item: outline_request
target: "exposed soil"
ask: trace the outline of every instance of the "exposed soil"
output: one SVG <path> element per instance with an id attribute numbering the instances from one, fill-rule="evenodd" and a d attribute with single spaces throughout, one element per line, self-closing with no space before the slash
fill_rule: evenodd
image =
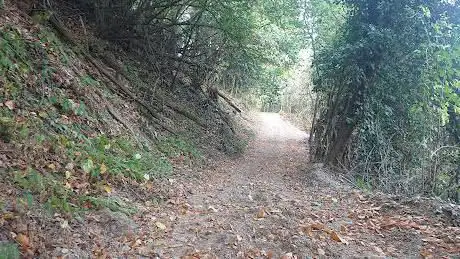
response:
<path id="1" fill-rule="evenodd" d="M 20 235 L 27 240 L 27 248 L 23 252 L 24 256 L 30 258 L 38 254 L 42 258 L 259 258 L 444 258 L 460 256 L 460 230 L 454 214 L 458 212 L 458 207 L 429 199 L 418 198 L 406 199 L 379 194 L 367 194 L 352 188 L 340 176 L 329 171 L 319 164 L 308 164 L 307 139 L 308 135 L 281 118 L 278 114 L 259 113 L 249 123 L 256 133 L 255 139 L 250 142 L 247 151 L 239 157 L 231 158 L 218 154 L 201 169 L 180 162 L 174 179 L 143 183 L 127 182 L 114 188 L 112 194 L 124 206 L 136 207 L 138 212 L 130 216 L 107 209 L 85 213 L 79 217 L 58 214 L 48 215 L 39 209 L 32 209 L 2 227 L 6 240 L 8 235 Z M 3 191 L 0 195 L 4 199 L 13 195 L 12 191 Z M 2 182 L 0 190 L 15 190 Z"/>
<path id="2" fill-rule="evenodd" d="M 326 170 L 319 164 L 309 164 L 306 140 L 308 135 L 284 120 L 277 114 L 259 113 L 253 121 L 256 137 L 243 157 L 217 161 L 197 178 L 183 183 L 189 194 L 184 201 L 176 205 L 176 214 L 170 214 L 172 220 L 164 237 L 156 241 L 156 254 L 162 258 L 224 258 L 267 258 L 356 257 L 387 257 L 412 258 L 460 254 L 460 231 L 439 215 L 435 215 L 436 206 L 433 201 L 420 199 L 409 200 L 405 203 L 380 194 L 370 196 L 353 189 Z M 419 205 L 427 207 L 429 203 L 435 207 L 420 210 Z"/>

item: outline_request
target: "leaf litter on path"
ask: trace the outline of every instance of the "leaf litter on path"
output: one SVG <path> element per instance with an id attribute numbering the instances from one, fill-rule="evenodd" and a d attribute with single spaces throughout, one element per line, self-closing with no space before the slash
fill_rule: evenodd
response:
<path id="1" fill-rule="evenodd" d="M 139 212 L 129 217 L 110 212 L 106 214 L 99 212 L 90 213 L 82 224 L 65 218 L 56 222 L 60 232 L 66 231 L 69 242 L 61 241 L 62 245 L 57 252 L 61 256 L 64 247 L 71 256 L 80 246 L 93 253 L 89 255 L 98 258 L 121 257 L 174 258 L 272 258 L 339 257 L 394 257 L 399 258 L 416 257 L 437 258 L 451 255 L 460 254 L 460 229 L 450 223 L 441 215 L 419 210 L 420 204 L 414 206 L 401 204 L 391 198 L 382 194 L 369 195 L 353 189 L 338 180 L 322 166 L 311 165 L 306 162 L 308 154 L 304 141 L 307 135 L 274 114 L 260 114 L 256 122 L 258 133 L 256 138 L 242 157 L 230 159 L 223 157 L 214 161 L 206 168 L 201 168 L 198 172 L 186 171 L 163 183 L 147 183 L 139 186 L 146 194 L 153 191 L 162 192 L 164 203 L 132 199 L 131 204 L 139 208 Z M 25 252 L 34 248 L 34 242 L 27 233 L 16 232 L 15 239 Z M 65 177 L 70 187 L 77 190 L 86 188 L 72 181 L 74 165 L 66 165 Z M 82 165 L 83 170 L 97 166 L 103 174 L 108 173 L 104 165 L 85 160 Z M 115 195 L 111 186 L 101 185 L 107 194 Z M 15 215 L 10 213 L 3 216 L 6 223 Z M 89 229 L 88 238 L 79 234 L 86 233 L 83 229 Z M 123 191 L 117 186 L 117 193 Z M 93 245 L 85 247 L 85 242 Z"/>
<path id="2" fill-rule="evenodd" d="M 258 134 L 243 157 L 232 160 L 215 161 L 212 167 L 221 169 L 206 171 L 202 179 L 208 187 L 206 191 L 198 190 L 186 198 L 191 207 L 203 207 L 207 204 L 214 216 L 210 218 L 209 213 L 189 214 L 180 217 L 171 230 L 171 240 L 178 239 L 189 241 L 184 247 L 163 250 L 167 257 L 179 257 L 192 251 L 205 251 L 220 258 L 303 258 L 307 256 L 347 257 L 360 256 L 391 256 L 396 257 L 419 256 L 430 253 L 417 242 L 405 242 L 403 237 L 419 239 L 421 243 L 436 244 L 438 248 L 429 250 L 433 253 L 445 254 L 454 250 L 453 245 L 459 245 L 457 229 L 450 229 L 452 245 L 441 247 L 438 239 L 424 237 L 428 229 L 413 216 L 407 218 L 398 211 L 383 210 L 384 203 L 372 202 L 369 196 L 342 183 L 321 166 L 313 167 L 306 163 L 307 151 L 303 141 L 306 135 L 275 114 L 260 114 L 256 122 Z M 199 181 L 189 182 L 188 188 L 204 184 Z M 227 208 L 216 211 L 214 207 Z M 431 226 L 438 229 L 442 226 Z"/>

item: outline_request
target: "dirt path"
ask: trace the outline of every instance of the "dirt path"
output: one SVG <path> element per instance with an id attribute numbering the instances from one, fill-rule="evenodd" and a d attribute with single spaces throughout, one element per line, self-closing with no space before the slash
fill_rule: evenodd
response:
<path id="1" fill-rule="evenodd" d="M 249 145 L 248 150 L 238 158 L 221 157 L 213 160 L 204 168 L 197 168 L 186 163 L 179 164 L 173 179 L 167 179 L 120 185 L 112 195 L 125 207 L 135 208 L 135 214 L 107 209 L 92 210 L 73 219 L 57 213 L 49 216 L 40 210 L 11 222 L 11 228 L 27 234 L 42 258 L 172 258 L 193 259 L 216 258 L 280 258 L 284 259 L 309 258 L 438 258 L 460 255 L 460 221 L 452 221 L 453 211 L 448 208 L 459 208 L 433 199 L 392 197 L 378 193 L 366 194 L 352 188 L 338 176 L 317 165 L 308 164 L 306 134 L 282 119 L 277 114 L 261 113 L 251 122 L 257 136 Z"/>
<path id="2" fill-rule="evenodd" d="M 171 250 L 170 254 L 174 257 L 190 253 L 195 249 L 224 258 L 235 258 L 239 252 L 250 252 L 250 250 L 265 249 L 267 254 L 272 248 L 278 251 L 290 251 L 290 241 L 286 240 L 286 236 L 291 234 L 284 230 L 290 226 L 294 226 L 292 216 L 301 217 L 300 211 L 293 210 L 293 203 L 303 196 L 301 182 L 291 181 L 298 177 L 298 173 L 307 157 L 305 142 L 307 135 L 290 124 L 282 120 L 278 114 L 262 113 L 256 118 L 257 137 L 243 157 L 222 162 L 213 170 L 206 181 L 206 185 L 198 187 L 195 194 L 188 199 L 191 208 L 199 212 L 180 219 L 174 230 L 172 243 L 187 244 L 187 246 Z M 291 214 L 286 217 L 285 213 Z"/>
<path id="3" fill-rule="evenodd" d="M 381 196 L 367 196 L 334 179 L 326 170 L 307 164 L 306 134 L 284 120 L 278 114 L 260 113 L 254 121 L 257 136 L 243 157 L 216 162 L 214 166 L 202 173 L 200 178 L 181 183 L 189 190 L 185 201 L 172 204 L 176 214 L 167 213 L 172 221 L 163 237 L 155 242 L 156 252 L 160 258 L 261 258 L 366 257 L 376 258 L 380 257 L 417 258 L 422 255 L 445 254 L 439 247 L 422 238 L 431 238 L 440 239 L 439 234 L 428 226 L 431 221 L 434 225 L 437 219 L 430 220 L 423 212 L 412 211 L 408 212 L 407 206 L 396 203 Z M 451 242 L 446 249 L 451 253 L 458 252 L 458 229 L 455 229 Z"/>

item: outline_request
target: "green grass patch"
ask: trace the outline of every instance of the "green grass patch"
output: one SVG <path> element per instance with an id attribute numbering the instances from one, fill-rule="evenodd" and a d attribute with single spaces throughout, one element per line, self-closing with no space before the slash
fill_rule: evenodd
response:
<path id="1" fill-rule="evenodd" d="M 40 202 L 44 204 L 49 211 L 58 211 L 71 212 L 75 211 L 75 205 L 72 205 L 71 201 L 75 198 L 76 193 L 70 188 L 66 188 L 64 183 L 65 179 L 55 174 L 50 174 L 44 175 L 30 168 L 24 171 L 18 171 L 14 172 L 14 182 L 26 192 L 25 196 L 28 204 L 31 205 L 32 201 L 30 194 L 37 196 Z"/>
<path id="2" fill-rule="evenodd" d="M 65 49 L 65 47 L 62 43 L 56 36 L 54 33 L 49 30 L 45 29 L 41 29 L 43 30 L 40 30 L 37 36 L 42 44 L 46 45 L 48 54 L 58 54 L 61 62 L 66 65 L 68 65 L 70 61 L 70 58 L 68 54 Z"/>
<path id="3" fill-rule="evenodd" d="M 355 179 L 355 183 L 358 188 L 364 191 L 369 192 L 372 190 L 372 185 L 362 177 L 360 176 L 356 176 Z"/>
<path id="4" fill-rule="evenodd" d="M 28 120 L 22 117 L 15 116 L 13 112 L 8 109 L 4 107 L 0 107 L 0 139 L 7 143 L 14 141 L 18 142 L 22 142 L 26 139 L 31 135 L 31 131 L 35 126 L 40 125 L 41 121 L 37 120 Z"/>
<path id="5" fill-rule="evenodd" d="M 0 83 L 4 84 L 0 91 L 0 101 L 4 101 L 8 99 L 14 99 L 18 97 L 21 92 L 22 85 L 24 77 L 28 75 L 32 70 L 33 66 L 30 61 L 31 59 L 28 55 L 30 48 L 28 43 L 23 39 L 18 30 L 17 30 L 10 26 L 6 26 L 0 29 Z"/>
<path id="6" fill-rule="evenodd" d="M 94 138 L 90 138 L 80 143 L 75 143 L 61 136 L 61 141 L 68 150 L 68 155 L 87 173 L 94 179 L 101 179 L 105 174 L 112 175 L 121 175 L 132 178 L 136 180 L 142 180 L 146 178 L 154 177 L 158 178 L 169 175 L 172 170 L 172 166 L 164 156 L 156 155 L 138 148 L 130 139 L 121 137 L 109 139 L 105 134 Z"/>
<path id="7" fill-rule="evenodd" d="M 70 59 L 64 46 L 55 35 L 51 31 L 44 29 L 40 29 L 36 34 L 28 35 L 33 37 L 25 37 L 21 31 L 10 25 L 0 26 L 0 84 L 5 85 L 0 90 L 0 101 L 4 101 L 5 99 L 14 100 L 21 97 L 24 92 L 24 85 L 29 85 L 39 87 L 55 88 L 56 84 L 52 78 L 57 69 L 50 63 L 50 56 L 57 56 L 63 64 L 69 64 Z M 43 93 L 42 97 L 46 96 Z"/>
<path id="8" fill-rule="evenodd" d="M 20 253 L 17 245 L 13 243 L 0 243 L 0 259 L 19 259 L 20 257 Z"/>
<path id="9" fill-rule="evenodd" d="M 176 137 L 164 137 L 159 139 L 157 143 L 157 147 L 159 151 L 166 155 L 167 157 L 172 158 L 183 156 L 187 159 L 199 159 L 203 156 L 196 147 L 190 142 L 180 138 Z"/>
<path id="10" fill-rule="evenodd" d="M 88 75 L 87 75 L 80 77 L 80 83 L 85 86 L 100 86 L 100 85 L 99 81 L 96 80 L 92 77 Z"/>

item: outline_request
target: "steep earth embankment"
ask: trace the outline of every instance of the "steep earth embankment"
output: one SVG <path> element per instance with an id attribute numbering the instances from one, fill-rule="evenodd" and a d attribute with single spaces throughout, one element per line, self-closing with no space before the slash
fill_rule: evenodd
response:
<path id="1" fill-rule="evenodd" d="M 233 107 L 210 100 L 203 89 L 185 84 L 179 76 L 174 86 L 157 78 L 155 74 L 145 70 L 141 63 L 123 52 L 108 53 L 113 63 L 106 62 L 102 53 L 90 53 L 88 46 L 76 42 L 89 42 L 86 37 L 77 41 L 72 37 L 85 36 L 105 46 L 110 43 L 100 41 L 88 30 L 87 35 L 66 29 L 66 24 L 39 16 L 33 17 L 16 5 L 27 1 L 6 1 L 0 13 L 0 258 L 32 257 L 49 258 L 59 256 L 102 257 L 109 250 L 113 255 L 125 248 L 117 240 L 126 234 L 135 239 L 134 247 L 141 247 L 136 241 L 140 234 L 132 224 L 137 214 L 142 212 L 139 202 L 148 201 L 152 204 L 163 204 L 169 196 L 168 178 L 202 163 L 203 158 L 224 152 L 237 153 L 244 146 L 237 136 L 238 128 L 234 129 Z"/>

